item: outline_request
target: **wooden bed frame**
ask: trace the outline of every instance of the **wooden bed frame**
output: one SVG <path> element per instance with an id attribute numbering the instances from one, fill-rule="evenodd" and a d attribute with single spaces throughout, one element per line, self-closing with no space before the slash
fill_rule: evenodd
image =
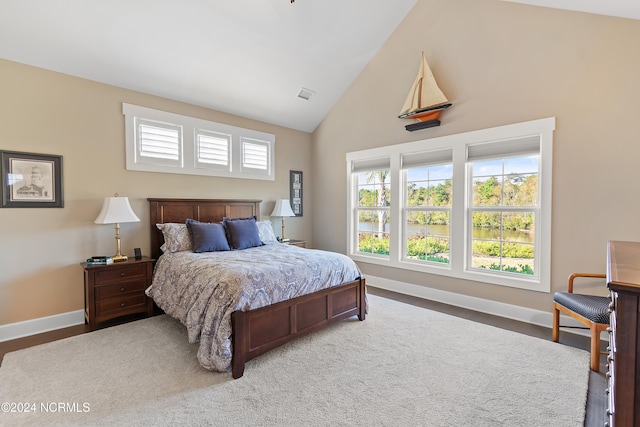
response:
<path id="1" fill-rule="evenodd" d="M 232 359 L 232 376 L 237 379 L 243 375 L 246 362 L 270 350 L 308 333 L 318 330 L 332 323 L 357 315 L 360 321 L 365 320 L 366 304 L 366 287 L 364 277 L 355 281 L 250 311 L 236 311 L 231 315 L 233 348 Z M 160 246 L 164 243 L 162 232 L 156 228 L 157 223 L 183 223 L 189 218 L 205 222 L 219 222 L 224 217 L 259 217 L 261 200 L 181 199 L 149 198 L 150 208 L 151 244 L 151 255 L 156 260 L 161 254 Z"/>

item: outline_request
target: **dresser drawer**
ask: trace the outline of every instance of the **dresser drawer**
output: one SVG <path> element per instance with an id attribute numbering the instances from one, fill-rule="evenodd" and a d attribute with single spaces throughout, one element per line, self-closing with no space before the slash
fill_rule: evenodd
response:
<path id="1" fill-rule="evenodd" d="M 124 316 L 135 314 L 153 315 L 154 306 L 152 300 L 145 295 L 145 290 L 152 282 L 154 259 L 143 257 L 137 260 L 133 259 L 104 266 L 89 266 L 85 263 L 81 263 L 84 269 L 85 289 L 85 320 L 91 330 L 97 329 L 101 323 Z"/>
<path id="2" fill-rule="evenodd" d="M 119 298 L 112 298 L 96 302 L 96 317 L 100 317 L 116 313 L 120 313 L 124 314 L 129 312 L 133 309 L 133 313 L 146 306 L 146 296 L 143 294 L 136 294 L 138 295 L 123 296 Z"/>
<path id="3" fill-rule="evenodd" d="M 98 301 L 112 297 L 127 294 L 132 292 L 143 293 L 147 286 L 147 282 L 143 279 L 130 282 L 122 283 L 116 283 L 114 284 L 101 286 L 96 288 L 96 294 L 95 299 Z"/>
<path id="4" fill-rule="evenodd" d="M 139 264 L 135 265 L 129 266 L 125 268 L 103 269 L 95 273 L 95 286 L 100 286 L 137 279 L 146 279 L 146 266 L 143 264 Z"/>

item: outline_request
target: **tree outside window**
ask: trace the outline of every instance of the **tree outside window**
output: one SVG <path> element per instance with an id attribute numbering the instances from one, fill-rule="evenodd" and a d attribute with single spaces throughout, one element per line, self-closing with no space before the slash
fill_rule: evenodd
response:
<path id="1" fill-rule="evenodd" d="M 358 205 L 357 209 L 358 221 L 358 252 L 389 256 L 389 229 L 390 213 L 389 208 L 391 200 L 389 169 L 380 169 L 361 172 L 357 175 L 358 183 Z"/>

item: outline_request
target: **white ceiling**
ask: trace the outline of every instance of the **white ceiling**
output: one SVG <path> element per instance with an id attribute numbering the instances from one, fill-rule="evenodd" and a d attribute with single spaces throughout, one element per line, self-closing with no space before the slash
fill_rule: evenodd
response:
<path id="1" fill-rule="evenodd" d="M 296 0 L 294 4 L 286 0 L 56 0 L 0 0 L 0 58 L 35 66 L 308 132 L 312 132 L 418 0 Z M 640 19 L 640 0 L 506 0 L 524 3 Z M 308 102 L 296 97 L 302 87 L 316 92 Z"/>
<path id="2" fill-rule="evenodd" d="M 636 0 L 502 0 L 513 2 L 546 7 L 584 12 L 612 16 L 635 19 L 640 19 L 640 1 Z"/>

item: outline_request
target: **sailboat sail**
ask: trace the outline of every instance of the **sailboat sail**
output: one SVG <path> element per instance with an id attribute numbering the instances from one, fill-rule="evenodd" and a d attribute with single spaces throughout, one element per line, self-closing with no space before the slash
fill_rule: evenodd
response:
<path id="1" fill-rule="evenodd" d="M 418 114 L 429 111 L 440 110 L 447 108 L 451 105 L 446 97 L 440 89 L 437 84 L 423 52 L 422 55 L 422 60 L 418 74 L 408 95 L 402 108 L 399 118 L 415 118 L 420 120 L 420 117 L 416 117 Z"/>

